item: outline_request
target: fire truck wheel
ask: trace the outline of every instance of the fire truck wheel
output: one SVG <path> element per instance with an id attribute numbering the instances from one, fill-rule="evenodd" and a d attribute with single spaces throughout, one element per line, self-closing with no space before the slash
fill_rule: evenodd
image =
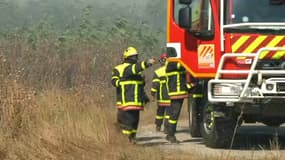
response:
<path id="1" fill-rule="evenodd" d="M 211 105 L 207 102 L 204 106 L 203 108 L 202 119 L 201 128 L 201 132 L 204 142 L 208 147 L 215 148 L 229 148 L 232 140 L 233 134 L 235 127 L 235 123 L 236 125 L 234 118 L 226 117 L 214 117 L 213 110 L 213 106 Z"/>
<path id="2" fill-rule="evenodd" d="M 189 123 L 189 127 L 190 133 L 192 137 L 201 137 L 200 126 L 200 120 L 198 108 L 199 103 L 200 99 L 201 98 L 194 98 L 190 97 L 188 100 L 188 107 Z"/>

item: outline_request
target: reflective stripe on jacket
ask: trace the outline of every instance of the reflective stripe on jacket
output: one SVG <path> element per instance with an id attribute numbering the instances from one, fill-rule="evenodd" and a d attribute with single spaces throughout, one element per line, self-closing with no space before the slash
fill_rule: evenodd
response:
<path id="1" fill-rule="evenodd" d="M 186 71 L 184 67 L 179 63 L 173 62 L 166 62 L 166 69 L 167 85 L 168 93 L 170 97 L 170 99 L 179 99 L 188 97 L 188 92 L 186 80 Z"/>
<path id="2" fill-rule="evenodd" d="M 167 90 L 166 81 L 166 74 L 165 70 L 166 68 L 167 67 L 163 66 L 155 70 L 152 81 L 152 86 L 151 91 L 153 96 L 154 95 L 156 94 L 156 96 L 158 103 L 159 106 L 170 106 L 170 101 Z"/>
<path id="3" fill-rule="evenodd" d="M 121 64 L 115 67 L 112 72 L 112 85 L 116 87 L 117 101 L 116 103 L 118 108 L 124 110 L 142 110 L 143 108 L 143 100 L 145 92 L 144 91 L 144 87 L 145 83 L 143 78 L 141 74 L 143 70 L 147 68 L 146 62 L 143 61 L 136 64 L 126 63 Z"/>

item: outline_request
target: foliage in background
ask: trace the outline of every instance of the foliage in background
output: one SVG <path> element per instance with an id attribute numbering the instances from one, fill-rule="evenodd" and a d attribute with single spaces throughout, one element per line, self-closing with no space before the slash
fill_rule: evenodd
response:
<path id="1" fill-rule="evenodd" d="M 99 76 L 97 73 L 108 73 L 114 65 L 120 63 L 122 54 L 124 49 L 129 46 L 133 46 L 137 48 L 141 54 L 142 59 L 150 56 L 157 57 L 164 47 L 165 41 L 164 28 L 153 25 L 151 22 L 153 18 L 158 19 L 163 25 L 164 21 L 158 15 L 154 15 L 155 10 L 161 12 L 165 6 L 163 0 L 161 4 L 155 2 L 155 6 L 151 7 L 152 1 L 138 2 L 124 0 L 126 5 L 116 2 L 87 1 L 75 0 L 70 1 L 58 0 L 43 1 L 35 0 L 13 1 L 1 0 L 0 3 L 2 20 L 0 26 L 1 55 L 6 60 L 5 64 L 9 67 L 10 72 L 21 72 L 21 78 L 27 84 L 37 88 L 46 88 L 47 86 L 56 85 L 64 88 L 69 87 L 73 87 L 80 84 L 90 84 L 99 83 L 102 81 L 107 82 L 108 75 Z M 112 6 L 112 11 L 107 9 Z M 61 6 L 59 2 L 65 2 Z"/>

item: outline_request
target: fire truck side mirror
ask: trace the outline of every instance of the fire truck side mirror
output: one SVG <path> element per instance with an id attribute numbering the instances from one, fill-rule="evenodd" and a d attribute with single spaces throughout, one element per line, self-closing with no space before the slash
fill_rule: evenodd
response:
<path id="1" fill-rule="evenodd" d="M 191 28 L 192 16 L 192 12 L 190 7 L 188 5 L 187 7 L 181 8 L 179 11 L 179 26 L 182 28 L 189 29 Z"/>
<path id="2" fill-rule="evenodd" d="M 192 2 L 192 0 L 179 0 L 179 3 L 182 4 L 190 5 Z"/>

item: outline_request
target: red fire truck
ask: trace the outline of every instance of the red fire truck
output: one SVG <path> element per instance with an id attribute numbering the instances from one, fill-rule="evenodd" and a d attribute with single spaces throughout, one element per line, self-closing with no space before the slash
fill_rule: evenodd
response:
<path id="1" fill-rule="evenodd" d="M 194 137 L 202 136 L 205 144 L 210 147 L 231 147 L 235 129 L 244 123 L 253 123 L 260 122 L 269 126 L 279 127 L 285 120 L 285 13 L 285 0 L 168 0 L 167 31 L 167 52 L 170 57 L 168 61 L 176 61 L 182 64 L 189 73 L 189 80 L 197 85 L 191 92 L 188 105 L 190 134 Z"/>

